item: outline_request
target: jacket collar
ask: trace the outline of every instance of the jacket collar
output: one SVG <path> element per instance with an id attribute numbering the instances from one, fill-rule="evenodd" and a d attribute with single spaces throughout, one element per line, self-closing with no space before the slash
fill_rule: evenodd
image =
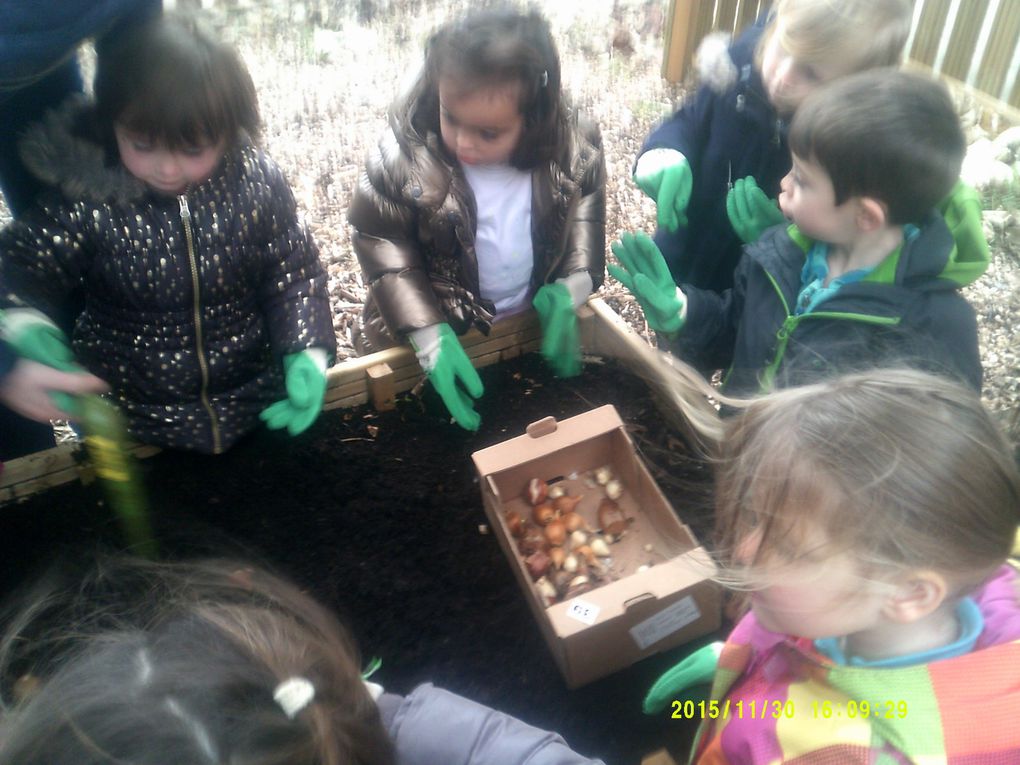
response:
<path id="1" fill-rule="evenodd" d="M 68 98 L 58 107 L 47 112 L 42 121 L 33 126 L 19 142 L 19 151 L 25 164 L 34 175 L 49 185 L 57 187 L 69 199 L 101 203 L 132 204 L 147 199 L 175 199 L 152 191 L 118 162 L 109 163 L 107 150 L 98 139 L 79 130 L 79 126 L 85 123 L 95 106 L 84 97 L 75 95 Z M 188 194 L 204 188 L 228 168 L 236 165 L 236 150 L 229 150 L 210 179 L 195 187 L 189 187 Z M 242 147 L 251 145 L 243 142 Z"/>
<path id="2" fill-rule="evenodd" d="M 975 281 L 983 272 L 985 268 L 975 268 L 973 263 L 960 261 L 954 256 L 959 250 L 941 214 L 932 209 L 919 224 L 906 226 L 904 240 L 900 246 L 886 257 L 860 284 L 896 285 L 929 291 L 955 289 Z M 815 242 L 800 231 L 795 224 L 790 224 L 786 230 L 790 242 L 805 256 Z M 782 248 L 782 237 L 777 242 L 777 248 Z"/>
<path id="3" fill-rule="evenodd" d="M 129 202 L 142 198 L 146 192 L 145 184 L 134 177 L 120 165 L 108 165 L 105 147 L 101 143 L 79 134 L 76 129 L 93 107 L 84 96 L 72 96 L 55 109 L 48 112 L 42 121 L 31 128 L 19 143 L 19 152 L 26 166 L 36 176 L 48 184 L 57 187 L 70 199 L 87 199 L 99 202 L 106 201 Z"/>

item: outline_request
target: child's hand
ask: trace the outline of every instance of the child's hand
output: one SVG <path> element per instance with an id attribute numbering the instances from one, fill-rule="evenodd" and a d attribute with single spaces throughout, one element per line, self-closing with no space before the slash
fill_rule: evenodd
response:
<path id="1" fill-rule="evenodd" d="M 733 228 L 744 243 L 755 242 L 764 230 L 787 220 L 779 208 L 776 200 L 770 199 L 757 185 L 755 180 L 751 175 L 737 180 L 727 195 L 726 206 L 727 214 Z"/>
<path id="2" fill-rule="evenodd" d="M 27 359 L 20 359 L 6 376 L 0 379 L 0 401 L 13 411 L 28 419 L 42 423 L 57 419 L 73 419 L 77 410 L 75 402 L 77 396 L 105 393 L 108 389 L 108 385 L 99 378 L 84 372 L 67 372 Z"/>
<path id="3" fill-rule="evenodd" d="M 640 157 L 635 168 L 634 179 L 638 186 L 657 203 L 657 222 L 658 226 L 672 232 L 687 224 L 686 210 L 690 199 L 693 181 L 690 165 L 682 153 L 671 149 L 654 149 L 647 152 Z"/>
<path id="4" fill-rule="evenodd" d="M 644 700 L 643 709 L 646 714 L 653 714 L 662 710 L 672 701 L 690 698 L 706 693 L 709 689 L 708 685 L 712 683 L 723 646 L 722 641 L 715 641 L 704 646 L 691 654 L 660 677 L 648 692 Z"/>
<path id="5" fill-rule="evenodd" d="M 684 294 L 674 282 L 667 265 L 657 246 L 645 233 L 624 234 L 620 241 L 612 243 L 612 250 L 622 265 L 608 264 L 606 269 L 635 296 L 642 307 L 649 326 L 655 331 L 667 336 L 675 335 L 683 327 L 686 311 Z"/>
<path id="6" fill-rule="evenodd" d="M 288 397 L 269 406 L 260 413 L 260 417 L 266 424 L 268 428 L 274 430 L 286 427 L 289 434 L 295 436 L 301 433 L 313 424 L 321 411 L 326 387 L 325 371 L 327 364 L 327 354 L 322 348 L 311 348 L 284 357 L 285 381 Z"/>
<path id="7" fill-rule="evenodd" d="M 481 397 L 484 392 L 483 384 L 455 334 L 448 324 L 440 323 L 412 332 L 410 340 L 422 368 L 426 373 L 450 414 L 461 427 L 475 432 L 480 424 L 480 417 L 473 407 L 473 400 Z"/>
<path id="8" fill-rule="evenodd" d="M 539 317 L 543 332 L 541 352 L 545 360 L 552 368 L 556 376 L 562 378 L 575 376 L 581 372 L 581 359 L 579 333 L 573 298 L 569 289 L 563 282 L 542 285 L 533 298 L 533 305 Z"/>
<path id="9" fill-rule="evenodd" d="M 33 309 L 10 309 L 0 314 L 0 337 L 20 358 L 66 373 L 71 373 L 83 378 L 73 385 L 50 374 L 45 382 L 41 380 L 40 370 L 24 366 L 13 382 L 19 386 L 32 385 L 43 386 L 56 408 L 32 406 L 32 413 L 25 415 L 32 419 L 37 419 L 44 414 L 55 417 L 73 417 L 76 410 L 74 395 L 81 393 L 103 392 L 108 388 L 103 381 L 87 372 L 76 362 L 67 337 L 47 316 Z"/>

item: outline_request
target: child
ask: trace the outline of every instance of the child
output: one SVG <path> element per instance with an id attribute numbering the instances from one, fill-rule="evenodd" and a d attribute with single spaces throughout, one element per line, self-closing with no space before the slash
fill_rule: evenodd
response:
<path id="1" fill-rule="evenodd" d="M 547 24 L 539 13 L 502 9 L 475 12 L 439 27 L 428 42 L 424 67 L 409 95 L 392 109 L 389 127 L 370 156 L 349 210 L 354 245 L 368 286 L 359 350 L 370 353 L 408 340 L 453 418 L 465 429 L 476 430 L 481 420 L 471 404 L 483 394 L 482 385 L 456 337 L 474 326 L 487 333 L 493 322 L 534 305 L 543 324 L 542 352 L 558 375 L 569 376 L 581 371 L 575 310 L 604 279 L 605 172 L 599 130 L 569 109 L 561 93 L 558 55 Z"/>
<path id="2" fill-rule="evenodd" d="M 463 763 L 562 765 L 599 765 L 571 751 L 561 738 L 426 683 L 404 698 L 383 692 L 380 686 L 363 681 L 357 650 L 336 618 L 292 584 L 258 569 L 222 561 L 163 564 L 128 561 L 100 566 L 94 575 L 67 591 L 68 601 L 50 587 L 42 588 L 15 618 L 0 655 L 0 671 L 7 702 L 13 685 L 23 698 L 6 705 L 0 724 L 0 765 L 81 765 L 213 763 L 240 765 L 337 765 Z"/>
<path id="3" fill-rule="evenodd" d="M 719 654 L 710 700 L 688 702 L 687 711 L 703 720 L 692 763 L 983 763 L 1020 761 L 1020 732 L 1014 722 L 1020 707 L 1020 608 L 1015 572 L 1005 564 L 1020 517 L 1020 477 L 1009 446 L 974 393 L 954 382 L 913 370 L 879 370 L 779 392 L 744 404 L 742 414 L 728 419 L 718 443 L 717 516 L 728 583 L 750 591 L 751 612 L 740 620 Z M 661 710 L 704 677 L 698 663 L 717 664 L 711 645 L 664 675 L 647 696 L 646 712 Z"/>
<path id="4" fill-rule="evenodd" d="M 787 123 L 805 97 L 822 84 L 857 71 L 898 64 L 911 27 L 911 4 L 905 0 L 779 0 L 768 20 L 764 15 L 733 45 L 725 62 L 731 75 L 722 87 L 702 85 L 690 101 L 648 136 L 635 166 L 635 182 L 658 203 L 658 228 L 655 237 L 676 282 L 719 292 L 732 286 L 743 242 L 754 241 L 765 227 L 783 221 L 775 203 L 780 181 L 791 169 L 786 139 Z"/>
<path id="5" fill-rule="evenodd" d="M 963 236 L 956 242 L 935 206 L 955 187 L 965 148 L 962 131 L 946 88 L 931 79 L 887 69 L 848 76 L 814 93 L 803 103 L 792 123 L 789 137 L 795 165 L 782 183 L 781 206 L 794 225 L 773 227 L 745 251 L 731 288 L 719 294 L 686 285 L 677 290 L 654 243 L 647 236 L 627 237 L 613 248 L 624 266 L 609 268 L 641 301 L 651 327 L 669 337 L 671 351 L 700 367 L 730 368 L 723 381 L 726 391 L 745 393 L 890 361 L 921 365 L 959 377 L 979 390 L 982 376 L 975 313 L 958 289 L 976 279 L 988 265 L 988 249 Z M 954 206 L 980 221 L 980 208 L 974 199 Z"/>
<path id="6" fill-rule="evenodd" d="M 310 425 L 320 410 L 325 386 L 324 369 L 336 346 L 324 275 L 312 237 L 298 219 L 293 196 L 278 167 L 252 143 L 260 123 L 252 80 L 235 52 L 188 19 L 168 17 L 145 24 L 105 50 L 96 75 L 94 107 L 72 101 L 24 141 L 26 163 L 47 182 L 61 188 L 0 233 L 0 305 L 8 307 L 2 329 L 4 341 L 21 356 L 59 367 L 71 358 L 62 336 L 49 322 L 78 284 L 84 286 L 85 306 L 74 328 L 74 351 L 82 366 L 109 383 L 136 439 L 161 446 L 219 453 L 258 425 L 260 412 L 269 425 L 297 433 Z"/>

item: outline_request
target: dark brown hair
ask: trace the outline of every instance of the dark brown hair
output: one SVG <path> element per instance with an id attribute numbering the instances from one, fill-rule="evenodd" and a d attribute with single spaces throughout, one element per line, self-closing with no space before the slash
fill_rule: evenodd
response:
<path id="1" fill-rule="evenodd" d="M 841 78 L 809 95 L 797 110 L 789 132 L 790 151 L 803 159 L 815 162 L 826 171 L 834 187 L 837 205 L 854 196 L 871 197 L 886 205 L 890 224 L 916 223 L 949 194 L 958 179 L 966 147 L 964 135 L 952 101 L 945 86 L 929 77 L 888 69 L 877 69 Z"/>
<path id="2" fill-rule="evenodd" d="M 215 38 L 197 19 L 187 16 L 167 15 L 139 27 L 104 49 L 98 60 L 95 81 L 97 113 L 102 129 L 110 136 L 115 122 L 172 150 L 224 138 L 231 147 L 245 134 L 253 140 L 257 139 L 261 125 L 256 94 L 250 75 L 235 49 Z"/>
<path id="3" fill-rule="evenodd" d="M 448 77 L 467 91 L 495 84 L 520 83 L 519 110 L 524 119 L 524 130 L 510 159 L 510 164 L 519 169 L 531 169 L 554 158 L 566 134 L 559 57 L 547 20 L 536 10 L 522 11 L 506 6 L 471 12 L 461 19 L 443 24 L 428 40 L 423 69 L 407 98 L 398 108 L 397 122 L 408 122 L 420 135 L 439 134 L 439 80 Z"/>
<path id="4" fill-rule="evenodd" d="M 75 588 L 40 587 L 11 622 L 0 650 L 0 672 L 6 707 L 0 726 L 0 762 L 4 765 L 93 765 L 130 762 L 172 765 L 179 763 L 228 762 L 238 765 L 392 765 L 393 750 L 375 704 L 361 680 L 358 653 L 346 632 L 333 615 L 286 580 L 242 563 L 228 561 L 164 564 L 133 560 L 105 562 Z M 314 687 L 314 697 L 291 717 L 274 698 L 274 689 L 289 678 L 304 678 Z M 26 668 L 24 652 L 30 643 L 37 654 L 27 667 L 42 668 L 40 689 L 14 705 L 9 704 L 11 680 Z M 39 623 L 55 625 L 39 632 Z"/>

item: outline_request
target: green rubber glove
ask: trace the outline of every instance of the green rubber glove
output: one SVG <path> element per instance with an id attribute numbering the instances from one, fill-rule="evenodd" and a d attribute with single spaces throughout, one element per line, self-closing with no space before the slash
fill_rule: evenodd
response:
<path id="1" fill-rule="evenodd" d="M 260 417 L 271 430 L 286 428 L 290 435 L 295 436 L 303 432 L 313 424 L 321 411 L 326 387 L 325 371 L 327 356 L 324 350 L 313 348 L 285 356 L 283 360 L 287 398 L 270 405 L 260 413 Z"/>
<path id="2" fill-rule="evenodd" d="M 11 309 L 0 313 L 0 335 L 14 352 L 19 356 L 64 372 L 73 372 L 84 371 L 82 367 L 76 363 L 70 344 L 65 334 L 44 314 L 33 309 Z M 78 412 L 76 397 L 64 392 L 52 391 L 50 395 L 55 405 L 64 412 L 74 415 Z"/>
<path id="3" fill-rule="evenodd" d="M 556 376 L 563 378 L 575 376 L 581 372 L 581 356 L 578 323 L 572 296 L 566 285 L 558 282 L 544 285 L 537 291 L 533 299 L 533 305 L 539 317 L 543 333 L 541 352 L 545 360 L 552 368 Z"/>
<path id="4" fill-rule="evenodd" d="M 656 714 L 673 701 L 702 700 L 707 699 L 723 645 L 720 640 L 706 645 L 694 652 L 661 676 L 647 693 L 643 705 L 644 714 Z"/>
<path id="5" fill-rule="evenodd" d="M 954 239 L 955 247 L 950 256 L 951 267 L 946 269 L 942 276 L 949 276 L 959 284 L 965 285 L 974 281 L 987 269 L 990 259 L 989 247 L 985 238 L 982 219 L 982 205 L 980 196 L 972 187 L 959 180 L 947 198 L 940 203 L 939 208 Z"/>
<path id="6" fill-rule="evenodd" d="M 785 217 L 779 208 L 776 200 L 771 199 L 760 189 L 752 175 L 737 180 L 727 195 L 726 204 L 727 215 L 733 228 L 744 243 L 755 242 L 764 230 L 785 221 Z"/>
<path id="7" fill-rule="evenodd" d="M 459 425 L 467 430 L 476 431 L 480 424 L 480 415 L 473 409 L 473 400 L 481 397 L 485 391 L 482 382 L 455 334 L 448 324 L 441 323 L 411 333 L 411 343 L 417 354 L 419 362 L 450 414 Z"/>
<path id="8" fill-rule="evenodd" d="M 685 303 L 682 293 L 674 282 L 667 265 L 657 246 L 646 234 L 640 232 L 636 234 L 624 234 L 620 241 L 612 243 L 612 250 L 622 265 L 608 264 L 606 269 L 635 296 L 642 307 L 649 326 L 655 331 L 667 336 L 675 335 L 682 328 L 685 318 Z"/>
<path id="9" fill-rule="evenodd" d="M 636 166 L 634 176 L 635 183 L 651 198 L 657 202 L 657 226 L 674 233 L 679 227 L 687 225 L 686 209 L 690 200 L 693 178 L 689 163 L 682 153 L 671 149 L 653 149 L 640 156 Z"/>

